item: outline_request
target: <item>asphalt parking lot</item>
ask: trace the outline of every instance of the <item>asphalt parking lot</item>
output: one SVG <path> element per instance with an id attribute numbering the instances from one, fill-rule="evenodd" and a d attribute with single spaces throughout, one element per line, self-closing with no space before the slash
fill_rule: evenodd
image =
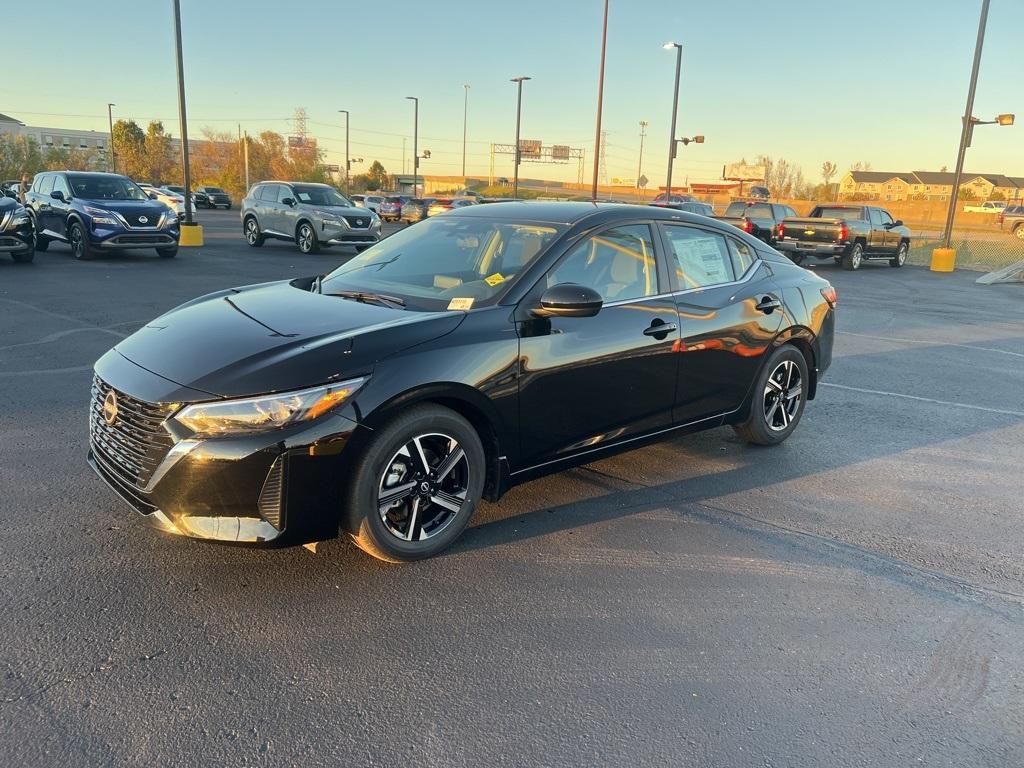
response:
<path id="1" fill-rule="evenodd" d="M 974 273 L 941 274 L 871 264 L 856 273 L 820 266 L 839 291 L 840 317 L 834 364 L 793 438 L 776 449 L 756 449 L 737 442 L 729 428 L 681 438 L 518 487 L 482 512 L 454 548 L 436 559 L 408 566 L 383 566 L 340 539 L 321 545 L 318 552 L 233 549 L 167 536 L 147 527 L 87 467 L 85 416 L 92 362 L 118 340 L 180 301 L 219 288 L 326 271 L 349 255 L 338 249 L 304 257 L 286 243 L 247 248 L 235 212 L 202 212 L 207 245 L 166 261 L 144 252 L 77 263 L 57 244 L 25 266 L 0 258 L 0 596 L 0 764 L 14 766 L 302 765 L 307 766 L 1020 766 L 1024 758 L 1024 285 L 977 286 Z"/>

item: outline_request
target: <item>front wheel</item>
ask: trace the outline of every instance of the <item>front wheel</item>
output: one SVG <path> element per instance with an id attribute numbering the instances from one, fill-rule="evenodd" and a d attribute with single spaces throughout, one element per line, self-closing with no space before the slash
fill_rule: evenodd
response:
<path id="1" fill-rule="evenodd" d="M 1013 232 L 1018 239 L 1024 240 L 1024 224 L 1017 224 Z"/>
<path id="2" fill-rule="evenodd" d="M 157 248 L 156 251 L 160 258 L 175 258 L 178 252 L 178 248 L 176 245 L 175 247 L 161 248 Z"/>
<path id="3" fill-rule="evenodd" d="M 29 263 L 33 261 L 34 255 L 34 249 L 31 248 L 20 252 L 12 252 L 11 255 L 12 259 L 17 263 Z"/>
<path id="4" fill-rule="evenodd" d="M 863 246 L 860 242 L 856 242 L 847 253 L 841 257 L 841 264 L 843 268 L 848 271 L 854 271 L 860 268 L 863 260 Z"/>
<path id="5" fill-rule="evenodd" d="M 901 242 L 895 256 L 889 261 L 889 265 L 894 268 L 901 268 L 905 263 L 907 258 L 909 247 L 906 242 Z"/>
<path id="6" fill-rule="evenodd" d="M 807 363 L 802 353 L 793 345 L 783 345 L 772 354 L 756 382 L 747 421 L 733 427 L 737 434 L 747 442 L 758 445 L 776 445 L 784 441 L 795 429 L 802 415 L 807 396 L 808 374 Z"/>
<path id="7" fill-rule="evenodd" d="M 415 407 L 398 415 L 375 433 L 352 468 L 351 480 L 345 501 L 345 527 L 357 546 L 376 558 L 390 562 L 406 562 L 433 556 L 448 547 L 461 533 L 469 522 L 482 495 L 486 464 L 484 451 L 478 434 L 468 421 L 450 409 L 430 404 Z"/>
<path id="8" fill-rule="evenodd" d="M 319 249 L 319 243 L 314 229 L 311 224 L 304 222 L 299 225 L 296 234 L 296 242 L 301 253 L 306 254 L 311 254 L 316 253 Z"/>
<path id="9" fill-rule="evenodd" d="M 74 258 L 78 260 L 86 260 L 92 257 L 85 230 L 82 224 L 76 221 L 71 226 L 69 232 L 69 242 Z"/>

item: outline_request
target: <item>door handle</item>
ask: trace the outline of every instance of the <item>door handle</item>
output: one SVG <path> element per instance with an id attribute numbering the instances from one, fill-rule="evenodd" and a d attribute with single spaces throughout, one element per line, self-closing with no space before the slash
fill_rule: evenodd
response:
<path id="1" fill-rule="evenodd" d="M 765 296 L 760 301 L 755 308 L 759 311 L 770 314 L 775 310 L 781 308 L 781 303 L 775 298 L 771 296 Z"/>
<path id="2" fill-rule="evenodd" d="M 644 335 L 662 339 L 670 333 L 676 332 L 678 328 L 676 324 L 663 322 L 655 320 L 652 324 L 643 331 Z"/>

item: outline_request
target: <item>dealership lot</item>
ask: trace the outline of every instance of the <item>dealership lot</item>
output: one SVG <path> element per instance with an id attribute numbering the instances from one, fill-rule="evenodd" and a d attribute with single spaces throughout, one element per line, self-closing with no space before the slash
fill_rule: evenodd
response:
<path id="1" fill-rule="evenodd" d="M 850 274 L 830 264 L 815 267 L 838 287 L 840 316 L 835 362 L 797 432 L 780 448 L 755 450 L 721 429 L 656 445 L 516 488 L 482 513 L 451 552 L 414 566 L 383 566 L 339 539 L 317 550 L 252 551 L 168 537 L 145 526 L 86 467 L 85 413 L 92 362 L 122 337 L 179 302 L 217 288 L 324 272 L 350 255 L 338 248 L 307 257 L 283 242 L 251 250 L 242 239 L 237 212 L 203 212 L 207 244 L 165 261 L 143 252 L 78 263 L 58 244 L 26 266 L 0 260 L 0 488 L 3 680 L 0 754 L 9 765 L 667 765 L 1019 765 L 1024 763 L 1024 543 L 1021 472 L 1024 450 L 1024 285 L 976 286 L 973 273 L 942 274 L 872 265 Z"/>

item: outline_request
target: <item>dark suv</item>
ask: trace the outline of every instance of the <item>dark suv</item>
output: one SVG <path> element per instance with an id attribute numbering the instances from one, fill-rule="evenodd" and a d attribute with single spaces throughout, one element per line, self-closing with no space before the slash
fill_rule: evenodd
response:
<path id="1" fill-rule="evenodd" d="M 199 186 L 194 190 L 195 196 L 195 205 L 213 209 L 223 207 L 227 210 L 231 210 L 232 202 L 230 196 L 221 188 L 213 186 Z"/>
<path id="2" fill-rule="evenodd" d="M 168 258 L 176 256 L 180 234 L 177 214 L 165 204 L 154 199 L 128 178 L 119 174 L 60 171 L 37 174 L 26 197 L 26 206 L 32 219 L 36 236 L 35 250 L 46 251 L 51 241 L 68 242 L 76 259 L 88 259 L 95 251 L 127 249 L 155 248 L 160 257 Z"/>
<path id="3" fill-rule="evenodd" d="M 399 221 L 402 217 L 402 210 L 404 205 L 412 199 L 410 196 L 404 195 L 398 196 L 388 196 L 384 198 L 383 202 L 378 205 L 378 214 L 382 220 L 388 220 Z"/>
<path id="4" fill-rule="evenodd" d="M 8 195 L 2 195 L 0 199 L 0 253 L 7 253 L 17 262 L 30 262 L 34 254 L 34 232 L 31 219 L 27 211 L 17 199 L 13 199 Z"/>

